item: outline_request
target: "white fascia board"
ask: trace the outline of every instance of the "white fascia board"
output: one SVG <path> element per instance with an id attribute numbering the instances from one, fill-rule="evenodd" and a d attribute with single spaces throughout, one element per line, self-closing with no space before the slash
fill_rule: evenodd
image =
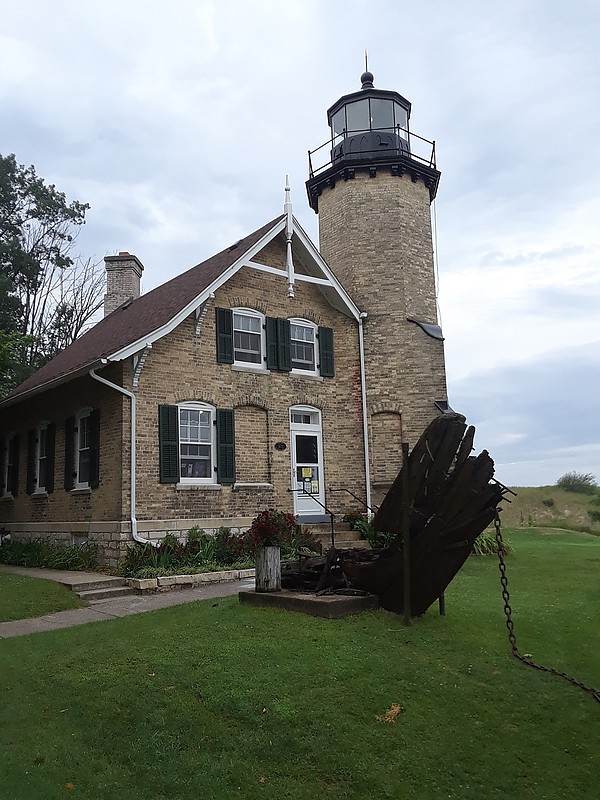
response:
<path id="1" fill-rule="evenodd" d="M 204 302 L 219 288 L 224 284 L 255 255 L 279 233 L 285 228 L 286 222 L 285 216 L 254 245 L 242 253 L 238 259 L 205 289 L 191 301 L 167 323 L 149 334 L 107 357 L 108 361 L 118 361 L 123 360 L 133 355 L 141 349 L 158 340 L 171 332 L 199 306 Z"/>
<path id="2" fill-rule="evenodd" d="M 245 263 L 243 266 L 254 269 L 281 277 L 287 281 L 289 276 L 287 272 L 281 269 L 262 264 L 253 260 Z M 331 281 L 327 278 L 321 278 L 315 277 L 301 273 L 295 272 L 293 277 L 297 281 L 302 281 L 319 285 L 328 286 L 332 286 Z"/>
<path id="3" fill-rule="evenodd" d="M 359 321 L 361 313 L 319 252 L 319 251 L 295 218 L 293 218 L 294 229 L 294 233 L 307 250 L 320 271 L 327 279 L 327 281 L 339 296 L 343 304 L 347 309 L 350 315 Z"/>

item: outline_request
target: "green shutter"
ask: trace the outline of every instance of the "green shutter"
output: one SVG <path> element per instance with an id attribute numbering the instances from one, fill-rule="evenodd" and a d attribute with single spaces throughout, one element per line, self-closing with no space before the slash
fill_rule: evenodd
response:
<path id="1" fill-rule="evenodd" d="M 278 352 L 278 347 L 277 326 L 278 320 L 275 318 L 266 317 L 266 334 L 267 356 L 267 369 L 272 370 L 277 370 L 279 365 Z"/>
<path id="2" fill-rule="evenodd" d="M 64 486 L 65 490 L 70 490 L 74 488 L 74 447 L 75 425 L 75 417 L 70 417 L 65 420 L 65 447 L 64 470 Z"/>
<path id="3" fill-rule="evenodd" d="M 10 444 L 11 452 L 12 474 L 12 479 L 8 488 L 9 492 L 16 497 L 18 493 L 19 464 L 20 446 L 20 435 L 16 434 L 11 440 Z"/>
<path id="4" fill-rule="evenodd" d="M 56 425 L 52 423 L 48 425 L 46 432 L 46 484 L 45 488 L 47 493 L 53 492 L 54 488 L 54 476 L 55 454 L 55 439 Z"/>
<path id="5" fill-rule="evenodd" d="M 90 447 L 90 467 L 89 484 L 91 488 L 98 488 L 99 484 L 100 439 L 100 411 L 95 409 L 90 412 L 89 419 Z"/>
<path id="6" fill-rule="evenodd" d="M 232 409 L 217 409 L 216 413 L 217 429 L 217 479 L 220 484 L 233 484 L 235 481 L 235 444 L 234 421 L 234 413 Z"/>
<path id="7" fill-rule="evenodd" d="M 233 364 L 234 357 L 233 348 L 233 312 L 229 309 L 216 308 L 216 332 L 217 354 L 217 362 L 222 363 Z"/>
<path id="8" fill-rule="evenodd" d="M 278 359 L 279 369 L 283 371 L 291 371 L 291 365 L 290 330 L 290 322 L 286 319 L 277 319 L 277 339 Z"/>
<path id="9" fill-rule="evenodd" d="M 5 468 L 7 453 L 7 443 L 3 438 L 0 442 L 0 497 L 3 495 L 6 487 L 4 482 L 5 478 Z"/>
<path id="10" fill-rule="evenodd" d="M 26 493 L 31 495 L 35 492 L 37 480 L 37 429 L 29 429 L 27 436 L 27 455 L 26 478 Z"/>
<path id="11" fill-rule="evenodd" d="M 323 327 L 319 327 L 319 333 L 318 331 L 319 342 L 320 373 L 322 377 L 334 377 L 335 373 L 334 366 L 333 331 L 331 328 Z"/>
<path id="12" fill-rule="evenodd" d="M 160 483 L 178 483 L 180 476 L 179 451 L 179 429 L 178 418 L 179 412 L 177 406 L 159 405 L 159 475 Z"/>

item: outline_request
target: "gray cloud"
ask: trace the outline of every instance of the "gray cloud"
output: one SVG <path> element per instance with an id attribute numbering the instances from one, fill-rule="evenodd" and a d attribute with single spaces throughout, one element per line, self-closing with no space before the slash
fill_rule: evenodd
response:
<path id="1" fill-rule="evenodd" d="M 453 404 L 463 403 L 487 440 L 501 447 L 502 460 L 529 459 L 527 481 L 545 481 L 552 452 L 561 462 L 572 452 L 586 472 L 598 461 L 591 406 L 584 399 L 598 365 L 583 349 L 597 338 L 600 161 L 592 157 L 598 124 L 600 8 L 590 1 L 532 3 L 510 0 L 497 4 L 458 0 L 451 4 L 430 0 L 407 7 L 392 0 L 346 1 L 180 0 L 168 6 L 154 0 L 92 4 L 31 0 L 26 4 L 5 4 L 0 40 L 0 153 L 12 152 L 72 197 L 93 205 L 77 246 L 96 258 L 123 248 L 137 253 L 146 266 L 144 285 L 147 290 L 241 237 L 282 211 L 284 175 L 290 173 L 295 214 L 312 238 L 317 239 L 316 217 L 306 204 L 307 150 L 326 141 L 326 110 L 340 95 L 358 89 L 365 45 L 377 87 L 396 89 L 413 102 L 412 131 L 436 141 L 442 180 L 436 207 L 441 285 L 440 299 L 448 357 L 448 378 Z M 503 363 L 486 377 L 486 392 L 479 387 L 485 365 Z M 576 408 L 575 420 L 560 419 L 562 406 Z M 567 342 L 577 349 L 561 353 L 557 348 Z"/>

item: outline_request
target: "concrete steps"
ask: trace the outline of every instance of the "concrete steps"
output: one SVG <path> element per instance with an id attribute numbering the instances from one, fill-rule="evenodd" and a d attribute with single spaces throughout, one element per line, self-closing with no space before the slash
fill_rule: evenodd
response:
<path id="1" fill-rule="evenodd" d="M 106 578 L 97 580 L 91 579 L 84 582 L 70 584 L 69 587 L 81 598 L 92 604 L 106 599 L 119 598 L 135 594 L 135 591 L 127 585 L 125 579 L 116 577 L 114 578 Z"/>
<path id="2" fill-rule="evenodd" d="M 336 548 L 340 549 L 359 548 L 371 549 L 369 543 L 365 540 L 360 538 L 360 532 L 351 529 L 348 523 L 334 523 L 334 537 Z M 330 523 L 310 525 L 310 532 L 322 545 L 324 550 L 331 546 L 331 527 Z"/>
<path id="3" fill-rule="evenodd" d="M 91 604 L 109 599 L 115 599 L 130 596 L 136 594 L 134 590 L 126 586 L 124 587 L 119 587 L 94 590 L 85 590 L 87 591 L 77 593 L 80 598 L 85 600 Z"/>

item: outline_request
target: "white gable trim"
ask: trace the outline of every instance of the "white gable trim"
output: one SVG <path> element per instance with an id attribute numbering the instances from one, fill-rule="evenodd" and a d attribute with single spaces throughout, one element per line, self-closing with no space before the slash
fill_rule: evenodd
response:
<path id="1" fill-rule="evenodd" d="M 288 272 L 252 261 L 252 258 L 280 233 L 286 229 L 287 219 L 284 217 L 254 245 L 248 249 L 226 270 L 167 323 L 144 337 L 126 346 L 108 357 L 108 361 L 119 361 L 129 357 L 171 332 L 243 267 L 264 271 L 281 277 L 287 281 L 289 277 Z M 307 235 L 293 216 L 293 235 L 297 237 L 309 253 L 322 277 L 316 277 L 294 273 L 294 280 L 301 280 L 331 289 L 336 292 L 349 316 L 359 321 L 360 312 Z"/>
<path id="2" fill-rule="evenodd" d="M 296 219 L 294 217 L 294 231 L 298 238 L 309 252 L 309 253 L 331 285 L 336 291 L 352 315 L 356 320 L 360 319 L 361 313 L 327 263 Z"/>
<path id="3" fill-rule="evenodd" d="M 109 361 L 117 361 L 125 359 L 133 355 L 143 347 L 156 341 L 171 332 L 214 293 L 218 289 L 230 279 L 239 269 L 245 265 L 245 261 L 258 253 L 279 233 L 285 228 L 285 218 L 282 218 L 277 224 L 260 239 L 257 243 L 247 250 L 226 270 L 205 289 L 191 301 L 167 323 L 151 333 L 107 357 Z"/>
<path id="4" fill-rule="evenodd" d="M 262 264 L 253 260 L 245 264 L 246 267 L 269 273 L 288 280 L 289 276 L 287 272 L 281 269 Z M 326 286 L 331 286 L 332 284 L 330 280 L 326 278 L 319 278 L 307 275 L 301 274 L 294 272 L 294 280 L 301 281 Z"/>

